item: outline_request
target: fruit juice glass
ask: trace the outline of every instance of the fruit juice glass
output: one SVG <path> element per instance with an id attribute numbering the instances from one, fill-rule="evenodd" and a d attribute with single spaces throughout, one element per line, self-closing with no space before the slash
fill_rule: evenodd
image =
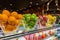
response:
<path id="1" fill-rule="evenodd" d="M 25 38 L 26 40 L 30 40 L 30 35 L 26 35 Z"/>
<path id="2" fill-rule="evenodd" d="M 33 39 L 34 34 L 30 34 L 30 40 L 34 40 Z"/>
<path id="3" fill-rule="evenodd" d="M 42 37 L 42 33 L 41 32 L 37 33 L 40 34 L 38 36 L 38 40 L 43 40 Z"/>
<path id="4" fill-rule="evenodd" d="M 38 33 L 34 33 L 33 40 L 38 40 L 38 36 L 39 34 Z"/>

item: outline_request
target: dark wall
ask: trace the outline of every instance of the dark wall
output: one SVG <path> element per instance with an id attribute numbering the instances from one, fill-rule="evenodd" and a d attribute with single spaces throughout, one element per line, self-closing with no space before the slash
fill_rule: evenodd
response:
<path id="1" fill-rule="evenodd" d="M 35 7 L 35 5 L 39 5 L 45 2 L 43 2 L 48 0 L 41 1 L 41 0 L 0 0 L 0 10 L 7 9 L 11 11 L 19 11 L 20 12 L 21 9 L 25 8 L 25 7 L 31 7 L 32 6 Z M 50 4 L 50 10 L 52 7 L 54 9 L 56 8 L 54 4 L 55 4 L 54 1 Z M 59 0 L 59 7 L 60 7 L 60 0 Z M 32 2 L 32 3 L 31 3 Z M 31 5 L 32 4 L 32 5 Z"/>

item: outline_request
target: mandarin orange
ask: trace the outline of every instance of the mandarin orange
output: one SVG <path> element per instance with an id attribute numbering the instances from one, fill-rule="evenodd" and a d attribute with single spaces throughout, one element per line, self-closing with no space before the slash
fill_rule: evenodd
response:
<path id="1" fill-rule="evenodd" d="M 5 14 L 1 14 L 0 16 L 3 21 L 7 21 L 8 20 L 8 16 Z"/>
<path id="2" fill-rule="evenodd" d="M 19 25 L 20 21 L 18 20 L 16 20 L 15 23 L 16 26 Z"/>
<path id="3" fill-rule="evenodd" d="M 18 14 L 17 17 L 17 19 L 22 19 L 23 17 L 23 15 L 22 14 Z"/>
<path id="4" fill-rule="evenodd" d="M 15 21 L 17 19 L 13 16 L 9 16 L 8 21 Z"/>
<path id="5" fill-rule="evenodd" d="M 7 24 L 9 25 L 5 26 L 5 30 L 8 31 L 14 31 L 16 28 L 16 26 L 14 26 Z"/>
<path id="6" fill-rule="evenodd" d="M 0 21 L 2 18 L 2 14 L 0 14 Z"/>
<path id="7" fill-rule="evenodd" d="M 12 16 L 16 17 L 18 14 L 16 11 L 14 11 L 11 13 L 11 17 Z"/>
<path id="8" fill-rule="evenodd" d="M 16 18 L 14 16 L 10 16 L 8 19 L 8 23 L 12 25 L 15 25 Z"/>
<path id="9" fill-rule="evenodd" d="M 10 12 L 8 10 L 4 10 L 3 9 L 2 14 L 7 14 L 5 15 L 10 16 Z"/>

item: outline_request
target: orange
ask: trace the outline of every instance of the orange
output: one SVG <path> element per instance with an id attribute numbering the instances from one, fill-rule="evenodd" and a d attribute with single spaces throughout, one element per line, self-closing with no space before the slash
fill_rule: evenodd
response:
<path id="1" fill-rule="evenodd" d="M 3 20 L 2 19 L 2 14 L 0 14 L 0 24 L 1 24 Z"/>
<path id="2" fill-rule="evenodd" d="M 19 25 L 20 21 L 19 23 L 19 20 L 16 20 L 15 23 L 16 26 Z"/>
<path id="3" fill-rule="evenodd" d="M 16 17 L 18 18 L 16 19 L 22 19 L 23 17 L 23 15 L 22 14 L 18 14 Z"/>
<path id="4" fill-rule="evenodd" d="M 14 11 L 10 14 L 15 17 L 19 14 L 15 11 Z"/>
<path id="5" fill-rule="evenodd" d="M 8 21 L 15 21 L 17 19 L 13 16 L 9 16 Z"/>
<path id="6" fill-rule="evenodd" d="M 2 14 L 0 14 L 0 21 L 2 18 Z"/>
<path id="7" fill-rule="evenodd" d="M 10 16 L 10 12 L 8 10 L 4 10 L 3 9 L 2 14 L 7 14 L 5 15 Z"/>
<path id="8" fill-rule="evenodd" d="M 8 23 L 14 25 L 15 25 L 16 18 L 14 16 L 10 16 L 8 19 Z"/>
<path id="9" fill-rule="evenodd" d="M 3 21 L 7 21 L 8 20 L 8 16 L 5 14 L 1 14 L 0 16 Z"/>
<path id="10" fill-rule="evenodd" d="M 5 30 L 8 31 L 14 31 L 16 28 L 16 26 L 13 26 L 8 24 L 8 25 L 5 26 Z"/>

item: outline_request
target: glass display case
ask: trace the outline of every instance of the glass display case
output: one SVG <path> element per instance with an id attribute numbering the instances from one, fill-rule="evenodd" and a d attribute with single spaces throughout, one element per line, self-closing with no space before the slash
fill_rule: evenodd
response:
<path id="1" fill-rule="evenodd" d="M 60 14 L 59 3 L 60 1 L 58 0 L 1 0 L 0 3 L 0 40 L 59 40 L 60 34 L 59 36 L 60 32 Z"/>

